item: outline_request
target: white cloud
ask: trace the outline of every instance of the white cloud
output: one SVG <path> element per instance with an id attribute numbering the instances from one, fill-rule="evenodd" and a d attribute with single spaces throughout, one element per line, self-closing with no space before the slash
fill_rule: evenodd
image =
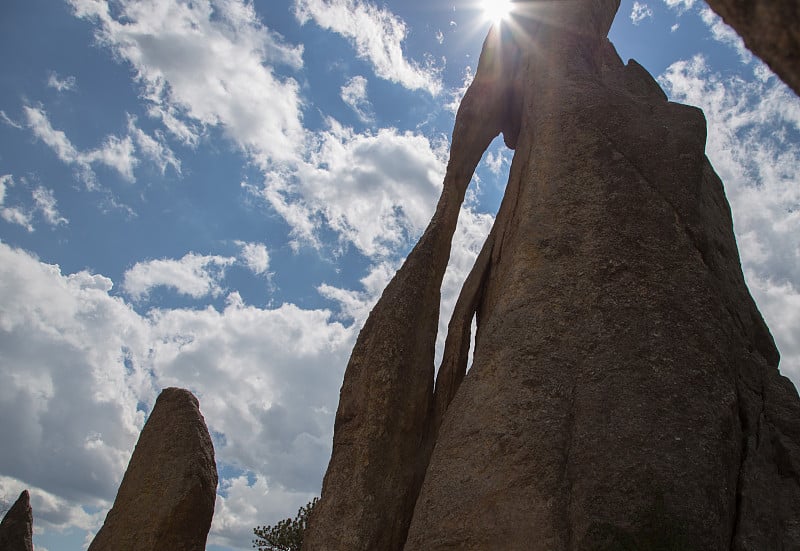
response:
<path id="1" fill-rule="evenodd" d="M 270 311 L 245 305 L 234 292 L 224 310 L 158 310 L 150 313 L 157 341 L 153 345 L 153 370 L 161 386 L 188 385 L 198 393 L 203 411 L 213 430 L 225 436 L 217 446 L 217 459 L 259 473 L 265 473 L 285 488 L 307 492 L 317 491 L 328 458 L 333 417 L 346 358 L 352 344 L 353 331 L 331 320 L 332 312 L 324 310 L 304 310 L 288 303 Z"/>
<path id="2" fill-rule="evenodd" d="M 90 187 L 95 187 L 96 177 L 92 168 L 92 164 L 102 164 L 117 171 L 123 178 L 129 181 L 134 181 L 133 169 L 139 163 L 134 154 L 134 145 L 129 135 L 123 138 L 110 135 L 106 137 L 102 146 L 96 149 L 83 152 L 77 149 L 63 131 L 54 129 L 46 112 L 42 108 L 23 106 L 28 126 L 33 132 L 35 136 L 54 151 L 60 160 L 66 164 L 75 166 L 84 182 Z"/>
<path id="3" fill-rule="evenodd" d="M 235 258 L 210 255 L 200 255 L 189 253 L 178 260 L 172 259 L 161 259 L 139 262 L 125 272 L 122 288 L 133 300 L 140 300 L 146 297 L 153 288 L 163 286 L 171 288 L 179 293 L 198 299 L 209 295 L 214 296 L 219 296 L 223 290 L 220 284 L 225 268 L 235 262 Z"/>
<path id="4" fill-rule="evenodd" d="M 375 133 L 357 134 L 333 120 L 329 120 L 329 130 L 318 133 L 307 162 L 299 164 L 293 173 L 266 181 L 262 194 L 292 225 L 297 236 L 313 242 L 321 217 L 327 226 L 339 234 L 342 241 L 352 243 L 367 256 L 386 255 L 394 248 L 417 236 L 427 224 L 436 203 L 444 174 L 445 152 L 421 135 L 384 128 Z"/>
<path id="5" fill-rule="evenodd" d="M 57 497 L 40 514 L 52 523 L 76 523 L 74 503 L 103 507 L 113 498 L 144 418 L 143 413 L 137 410 L 137 402 L 153 398 L 145 373 L 131 352 L 146 350 L 146 328 L 137 314 L 120 300 L 109 296 L 111 280 L 85 271 L 64 276 L 56 265 L 43 264 L 28 254 L 0 243 L 0 347 L 3 351 L 0 362 L 0 440 L 14 444 L 0 447 L 0 472 Z"/>
<path id="6" fill-rule="evenodd" d="M 6 204 L 6 189 L 15 185 L 14 178 L 9 174 L 0 176 L 0 216 L 7 222 L 23 226 L 29 232 L 35 231 L 32 223 L 33 217 L 36 212 L 40 213 L 46 223 L 55 226 L 68 223 L 67 219 L 61 216 L 57 208 L 57 204 L 53 191 L 38 185 L 31 193 L 33 205 L 27 208 L 19 205 L 13 206 Z M 27 181 L 22 177 L 23 186 L 27 187 Z"/>
<path id="7" fill-rule="evenodd" d="M 506 156 L 506 148 L 500 148 L 494 151 L 487 151 L 484 158 L 486 165 L 493 174 L 499 175 L 504 165 L 510 164 L 509 160 Z"/>
<path id="8" fill-rule="evenodd" d="M 646 4 L 634 1 L 630 15 L 630 19 L 634 25 L 638 25 L 642 21 L 647 18 L 653 19 L 653 12 L 651 8 Z"/>
<path id="9" fill-rule="evenodd" d="M 449 100 L 445 103 L 444 108 L 454 114 L 456 114 L 463 98 L 467 90 L 474 79 L 475 75 L 471 67 L 472 66 L 466 66 L 464 71 L 464 75 L 461 86 L 454 89 L 448 90 L 448 96 Z"/>
<path id="10" fill-rule="evenodd" d="M 384 260 L 370 267 L 367 274 L 360 281 L 362 289 L 358 290 L 340 288 L 323 283 L 318 288 L 318 292 L 323 296 L 337 303 L 344 318 L 353 320 L 355 326 L 361 327 L 386 286 L 400 266 L 400 262 Z"/>
<path id="11" fill-rule="evenodd" d="M 166 145 L 163 135 L 157 132 L 156 139 L 146 133 L 138 127 L 136 117 L 128 115 L 127 135 L 121 137 L 112 135 L 106 137 L 100 147 L 85 151 L 78 150 L 64 132 L 53 128 L 47 113 L 41 108 L 25 106 L 23 108 L 29 127 L 37 138 L 53 150 L 61 161 L 76 168 L 80 177 L 91 188 L 96 186 L 96 175 L 92 166 L 103 165 L 114 170 L 124 179 L 130 182 L 135 182 L 134 170 L 140 162 L 136 155 L 137 151 L 157 166 L 164 175 L 167 166 L 171 166 L 177 174 L 181 174 L 181 164 L 171 149 Z"/>
<path id="12" fill-rule="evenodd" d="M 57 208 L 57 203 L 52 190 L 47 189 L 42 186 L 39 186 L 33 190 L 32 195 L 37 210 L 41 213 L 48 224 L 55 226 L 68 223 L 68 220 L 61 215 Z"/>
<path id="13" fill-rule="evenodd" d="M 145 157 L 151 160 L 159 169 L 162 175 L 165 175 L 167 166 L 172 166 L 173 170 L 179 175 L 181 174 L 181 164 L 171 149 L 166 145 L 166 141 L 162 133 L 157 131 L 155 138 L 147 134 L 137 126 L 137 118 L 128 114 L 128 132 L 135 142 L 137 147 Z"/>
<path id="14" fill-rule="evenodd" d="M 340 89 L 340 95 L 342 99 L 358 116 L 364 122 L 369 122 L 373 120 L 372 108 L 367 95 L 367 81 L 365 77 L 361 76 L 354 76 Z"/>
<path id="15" fill-rule="evenodd" d="M 796 317 L 792 309 L 797 302 L 798 284 L 800 280 L 800 181 L 800 100 L 777 78 L 747 81 L 735 76 L 724 77 L 710 70 L 704 58 L 698 55 L 691 59 L 673 63 L 659 79 L 673 100 L 698 106 L 704 110 L 708 123 L 707 154 L 724 183 L 731 206 L 745 275 L 782 353 L 782 371 L 800 385 L 800 355 L 798 351 L 796 326 L 789 325 Z"/>
<path id="16" fill-rule="evenodd" d="M 686 11 L 693 7 L 695 0 L 664 0 L 665 3 L 669 8 L 678 10 L 680 14 Z"/>
<path id="17" fill-rule="evenodd" d="M 245 265 L 256 275 L 265 274 L 269 268 L 269 255 L 266 246 L 260 243 L 253 243 L 238 241 L 236 242 L 241 248 L 240 256 Z"/>
<path id="18" fill-rule="evenodd" d="M 131 66 L 143 88 L 143 96 L 149 104 L 151 114 L 161 117 L 166 127 L 187 144 L 196 145 L 205 127 L 220 126 L 229 138 L 262 165 L 275 161 L 290 161 L 296 158 L 305 139 L 301 123 L 299 89 L 294 79 L 276 77 L 269 63 L 282 63 L 299 68 L 302 63 L 302 48 L 287 45 L 281 37 L 261 24 L 251 3 L 240 0 L 202 0 L 189 3 L 176 0 L 120 0 L 111 11 L 107 2 L 96 0 L 70 0 L 76 15 L 96 22 L 98 40 Z"/>
<path id="19" fill-rule="evenodd" d="M 133 171 L 139 162 L 135 155 L 135 149 L 132 138 L 128 136 L 121 138 L 111 135 L 106 137 L 101 147 L 80 154 L 79 163 L 87 165 L 99 163 L 113 169 L 126 180 L 133 183 L 135 179 Z"/>
<path id="20" fill-rule="evenodd" d="M 453 237 L 450 257 L 441 288 L 440 313 L 436 347 L 436 362 L 437 368 L 441 359 L 449 321 L 463 283 L 474 264 L 476 258 L 485 241 L 494 222 L 494 217 L 487 213 L 480 213 L 475 210 L 475 198 L 473 192 L 468 192 L 465 204 L 460 210 L 457 227 Z M 361 290 L 344 289 L 325 284 L 320 285 L 318 289 L 321 295 L 338 303 L 343 316 L 354 320 L 354 327 L 361 327 L 386 286 L 402 263 L 403 259 L 385 260 L 372 265 L 365 277 L 360 280 Z"/>
<path id="21" fill-rule="evenodd" d="M 224 490 L 225 496 L 218 494 L 216 503 L 212 528 L 208 543 L 248 549 L 243 543 L 248 543 L 253 537 L 253 527 L 265 525 L 273 525 L 287 517 L 294 517 L 298 509 L 313 499 L 319 493 L 287 490 L 275 484 L 271 484 L 263 477 L 257 477 L 251 486 L 246 476 L 242 476 L 225 481 Z"/>
<path id="22" fill-rule="evenodd" d="M 454 235 L 450 259 L 442 284 L 440 314 L 436 353 L 436 365 L 438 369 L 443 353 L 444 344 L 447 334 L 447 328 L 457 299 L 467 275 L 471 270 L 478 255 L 494 223 L 494 217 L 487 213 L 480 213 L 475 210 L 475 200 L 468 191 L 467 199 L 459 214 L 458 226 Z"/>
<path id="23" fill-rule="evenodd" d="M 98 522 L 102 520 L 99 515 L 87 513 L 81 506 L 70 500 L 65 499 L 39 488 L 10 477 L 0 475 L 0 494 L 12 500 L 9 506 L 24 489 L 29 491 L 31 507 L 34 515 L 34 532 L 38 533 L 45 528 L 59 529 L 66 525 L 72 526 L 85 530 L 89 530 L 96 526 Z M 36 545 L 36 551 L 41 551 L 43 547 Z"/>
<path id="24" fill-rule="evenodd" d="M 331 30 L 349 39 L 355 48 L 358 56 L 371 62 L 377 76 L 390 81 L 398 83 L 411 90 L 425 90 L 435 96 L 442 90 L 442 83 L 437 70 L 430 66 L 420 66 L 417 62 L 407 60 L 401 48 L 407 34 L 406 23 L 385 8 L 379 8 L 370 2 L 362 0 L 295 0 L 295 15 L 302 25 L 312 19 L 321 27 Z"/>
<path id="25" fill-rule="evenodd" d="M 749 275 L 748 282 L 751 292 L 759 305 L 766 318 L 771 331 L 778 342 L 781 354 L 781 372 L 793 380 L 794 384 L 800 388 L 800 333 L 798 329 L 800 325 L 800 290 L 796 282 L 787 282 L 777 283 L 757 275 Z"/>
<path id="26" fill-rule="evenodd" d="M 436 38 L 437 41 L 440 45 L 444 43 L 444 35 L 442 31 L 441 30 L 437 30 L 436 35 L 435 34 Z"/>
<path id="27" fill-rule="evenodd" d="M 47 86 L 54 89 L 59 92 L 68 91 L 73 91 L 76 87 L 76 78 L 73 76 L 68 76 L 61 79 L 55 71 L 50 72 L 48 77 Z"/>
<path id="28" fill-rule="evenodd" d="M 222 479 L 210 542 L 248 549 L 253 526 L 278 521 L 317 494 L 330 451 L 333 421 L 344 366 L 358 329 L 335 322 L 328 310 L 304 310 L 288 303 L 271 310 L 244 305 L 236 293 L 230 295 L 224 310 L 154 310 L 142 317 L 121 298 L 111 296 L 112 282 L 104 276 L 87 272 L 63 274 L 58 266 L 42 263 L 28 253 L 0 244 L 0 374 L 0 438 L 15 445 L 0 447 L 0 495 L 30 487 L 38 524 L 48 529 L 78 528 L 96 530 L 114 496 L 147 411 L 152 406 L 158 388 L 175 385 L 189 388 L 198 395 L 202 412 L 215 440 L 217 464 L 243 473 Z M 86 507 L 101 509 L 95 514 L 86 513 Z"/>
<path id="29" fill-rule="evenodd" d="M 80 163 L 80 156 L 77 150 L 73 145 L 64 132 L 53 128 L 47 115 L 42 109 L 26 106 L 23 107 L 26 117 L 28 126 L 32 129 L 34 135 L 38 138 L 54 151 L 60 160 L 67 164 Z"/>
<path id="30" fill-rule="evenodd" d="M 24 128 L 22 125 L 13 120 L 2 110 L 0 110 L 0 119 L 7 125 L 20 130 Z"/>
<path id="31" fill-rule="evenodd" d="M 739 34 L 729 26 L 723 22 L 722 18 L 712 11 L 708 6 L 704 6 L 700 11 L 700 15 L 702 20 L 709 28 L 714 39 L 733 48 L 737 53 L 742 63 L 749 63 L 753 58 L 752 53 L 748 50 Z"/>
<path id="32" fill-rule="evenodd" d="M 5 199 L 7 188 L 13 186 L 15 182 L 11 174 L 7 174 L 0 176 L 0 215 L 6 222 L 19 225 L 25 228 L 27 231 L 32 232 L 34 229 L 31 223 L 31 215 L 20 208 L 16 206 L 6 206 Z"/>
<path id="33" fill-rule="evenodd" d="M 33 232 L 34 228 L 31 222 L 31 215 L 18 207 L 5 207 L 4 205 L 0 211 L 0 215 L 6 222 L 22 226 L 29 232 Z"/>

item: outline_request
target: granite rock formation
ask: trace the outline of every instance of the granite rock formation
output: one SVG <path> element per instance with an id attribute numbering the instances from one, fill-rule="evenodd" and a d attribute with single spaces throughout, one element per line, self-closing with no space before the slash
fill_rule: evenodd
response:
<path id="1" fill-rule="evenodd" d="M 793 385 L 778 372 L 778 350 L 744 283 L 724 188 L 704 154 L 706 126 L 701 110 L 669 102 L 655 80 L 635 60 L 624 64 L 606 36 L 620 3 L 616 0 L 569 0 L 558 2 L 518 1 L 514 21 L 492 29 L 484 45 L 476 76 L 458 110 L 441 201 L 426 232 L 382 295 L 361 332 L 346 371 L 335 423 L 332 457 L 304 542 L 304 551 L 567 550 L 654 550 L 799 549 L 800 543 L 800 400 Z M 456 304 L 435 386 L 433 362 L 441 282 L 460 203 L 481 153 L 499 132 L 515 151 L 505 195 L 493 227 Z M 472 317 L 478 326 L 472 369 L 466 374 Z"/>
<path id="2" fill-rule="evenodd" d="M 33 551 L 32 538 L 32 532 L 33 520 L 28 491 L 24 490 L 14 504 L 6 513 L 0 524 L 0 550 L 5 551 Z"/>
<path id="3" fill-rule="evenodd" d="M 752 1 L 730 0 L 708 0 L 709 6 L 721 16 L 726 23 L 734 28 L 743 39 L 748 48 L 766 62 L 775 73 L 800 96 L 800 4 L 795 0 L 766 0 Z"/>
<path id="4" fill-rule="evenodd" d="M 120 486 L 113 506 L 88 551 L 204 551 L 213 514 L 218 481 L 213 446 L 196 397 L 189 391 L 178 388 L 166 388 L 160 394 L 140 436 Z"/>

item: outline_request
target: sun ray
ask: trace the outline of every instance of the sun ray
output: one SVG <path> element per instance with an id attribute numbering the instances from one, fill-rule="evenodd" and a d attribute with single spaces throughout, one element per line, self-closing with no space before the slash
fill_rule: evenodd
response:
<path id="1" fill-rule="evenodd" d="M 508 18 L 511 12 L 512 4 L 511 0 L 481 0 L 481 6 L 483 13 L 485 19 L 491 21 L 496 24 Z"/>

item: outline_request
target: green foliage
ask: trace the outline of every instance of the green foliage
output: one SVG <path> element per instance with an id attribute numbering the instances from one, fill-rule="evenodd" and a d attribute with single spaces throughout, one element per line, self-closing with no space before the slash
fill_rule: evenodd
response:
<path id="1" fill-rule="evenodd" d="M 309 516 L 314 506 L 318 502 L 318 498 L 314 498 L 311 502 L 298 510 L 297 516 L 293 519 L 287 518 L 272 526 L 260 526 L 252 529 L 256 537 L 252 543 L 254 548 L 260 551 L 300 551 Z"/>

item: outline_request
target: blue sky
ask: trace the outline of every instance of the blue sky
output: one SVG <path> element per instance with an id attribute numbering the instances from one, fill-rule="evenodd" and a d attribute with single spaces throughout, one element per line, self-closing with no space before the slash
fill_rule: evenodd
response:
<path id="1" fill-rule="evenodd" d="M 428 221 L 438 197 L 457 103 L 473 72 L 488 22 L 476 0 L 193 0 L 7 0 L 0 11 L 0 201 L 0 479 L 0 497 L 13 500 L 24 487 L 31 490 L 37 550 L 82 550 L 105 518 L 142 425 L 161 387 L 180 386 L 194 390 L 213 436 L 221 477 L 209 549 L 249 549 L 253 527 L 289 516 L 318 493 L 330 451 L 333 420 L 344 367 L 356 335 L 372 304 Z M 610 36 L 624 60 L 633 57 L 657 77 L 671 99 L 703 107 L 709 124 L 707 154 L 726 185 L 746 278 L 782 352 L 782 373 L 800 383 L 800 102 L 701 1 L 692 0 L 623 1 Z M 503 192 L 511 155 L 496 139 L 478 169 L 462 212 L 442 295 L 443 329 L 460 285 L 492 223 Z"/>

